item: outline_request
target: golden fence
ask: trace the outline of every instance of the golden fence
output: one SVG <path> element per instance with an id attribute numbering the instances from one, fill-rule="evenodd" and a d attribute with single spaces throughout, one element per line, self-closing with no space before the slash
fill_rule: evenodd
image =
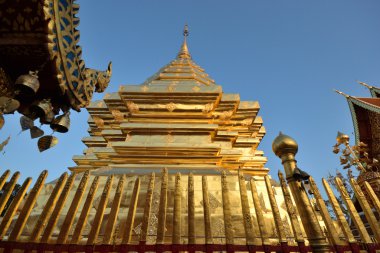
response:
<path id="1" fill-rule="evenodd" d="M 279 172 L 280 186 L 274 187 L 269 176 L 265 176 L 261 181 L 265 187 L 258 187 L 260 178 L 247 178 L 241 172 L 237 175 L 228 175 L 224 172 L 219 176 L 200 176 L 186 175 L 187 185 L 179 172 L 174 176 L 169 175 L 167 169 L 157 179 L 154 174 L 142 176 L 115 175 L 103 176 L 90 175 L 89 171 L 78 175 L 74 173 L 69 176 L 66 172 L 58 179 L 37 216 L 31 221 L 31 213 L 36 210 L 36 203 L 47 176 L 47 171 L 42 172 L 31 190 L 27 193 L 32 180 L 28 178 L 23 182 L 16 195 L 11 196 L 20 176 L 19 172 L 14 173 L 9 181 L 10 172 L 6 170 L 0 179 L 1 196 L 0 201 L 0 214 L 6 209 L 0 224 L 0 249 L 4 252 L 20 251 L 28 252 L 32 251 L 39 252 L 49 251 L 64 252 L 126 252 L 130 251 L 143 252 L 165 252 L 194 251 L 211 252 L 216 251 L 237 252 L 309 252 L 314 251 L 309 237 L 305 234 L 304 227 L 307 223 L 299 212 L 283 175 Z M 369 184 L 365 183 L 365 190 L 371 201 L 371 205 L 355 180 L 350 180 L 356 201 L 361 205 L 366 223 L 362 220 L 353 202 L 339 178 L 334 179 L 349 214 L 348 221 L 328 182 L 323 179 L 323 184 L 336 217 L 331 217 L 319 190 L 312 178 L 309 179 L 314 198 L 308 200 L 313 207 L 315 217 L 324 220 L 319 224 L 325 232 L 323 240 L 328 244 L 328 251 L 340 252 L 365 250 L 372 253 L 380 250 L 380 226 L 374 212 L 380 213 L 380 201 Z M 212 213 L 214 212 L 209 182 L 210 177 L 219 178 L 222 218 L 224 227 L 219 239 L 214 238 Z M 275 238 L 269 234 L 261 195 L 270 203 L 269 211 L 275 226 Z M 198 199 L 195 185 L 199 183 L 203 208 L 202 226 L 198 225 L 196 203 Z M 157 209 L 156 229 L 153 234 L 148 231 L 154 204 Z M 279 210 L 284 208 L 291 225 L 292 235 L 287 234 L 283 215 Z M 135 229 L 139 203 L 142 203 L 141 222 L 137 236 Z M 88 224 L 90 211 L 97 193 L 96 211 L 91 223 Z M 123 194 L 128 194 L 128 208 L 121 209 Z M 280 207 L 278 200 L 279 188 L 283 197 L 285 207 Z M 97 191 L 101 180 L 105 181 L 102 192 Z M 235 183 L 239 194 L 233 194 L 231 188 Z M 125 211 L 125 219 L 119 220 L 122 211 Z M 125 186 L 128 180 L 134 184 L 129 188 Z M 236 200 L 239 204 L 239 216 L 236 212 Z M 236 222 L 242 225 L 240 230 L 236 228 Z M 75 181 L 79 176 L 80 180 L 75 188 Z M 115 188 L 113 183 L 114 179 L 118 179 Z M 244 235 L 243 241 L 239 236 L 240 232 Z M 158 195 L 153 191 L 158 187 Z M 87 187 L 91 178 L 93 183 Z M 158 199 L 153 200 L 154 193 Z M 299 191 L 305 191 L 303 186 Z"/>

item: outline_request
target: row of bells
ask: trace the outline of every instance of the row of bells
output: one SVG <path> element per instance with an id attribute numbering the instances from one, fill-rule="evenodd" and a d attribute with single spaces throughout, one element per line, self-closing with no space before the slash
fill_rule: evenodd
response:
<path id="1" fill-rule="evenodd" d="M 70 125 L 69 111 L 55 118 L 54 119 L 55 114 L 54 114 L 52 105 L 49 99 L 45 99 L 30 107 L 30 115 L 29 115 L 31 119 L 40 118 L 40 122 L 43 124 L 50 124 L 51 128 L 55 131 L 59 132 L 64 133 L 68 132 Z M 40 86 L 39 80 L 38 79 L 37 72 L 29 72 L 30 74 L 22 75 L 16 80 L 15 84 L 19 94 L 18 95 L 25 98 L 33 97 L 37 92 Z"/>
<path id="2" fill-rule="evenodd" d="M 29 74 L 22 75 L 16 79 L 15 85 L 16 95 L 16 99 L 11 98 L 7 97 L 0 97 L 0 107 L 2 110 L 0 114 L 0 130 L 4 124 L 4 119 L 2 114 L 6 114 L 13 113 L 19 108 L 20 104 L 19 100 L 27 100 L 35 96 L 40 86 L 38 78 L 37 72 L 30 71 Z M 42 124 L 50 124 L 50 127 L 55 131 L 59 132 L 64 133 L 68 132 L 70 125 L 70 120 L 69 116 L 70 112 L 68 111 L 61 115 L 56 117 L 53 111 L 53 107 L 49 99 L 44 99 L 35 104 L 31 105 L 26 116 L 34 120 L 39 117 Z"/>
<path id="3" fill-rule="evenodd" d="M 54 117 L 55 115 L 53 111 L 53 108 L 49 99 L 44 99 L 36 104 L 31 106 L 29 110 L 30 111 L 28 116 L 33 120 L 37 118 L 40 118 L 40 122 L 43 124 L 50 124 L 50 126 L 53 130 L 57 132 L 64 133 L 68 132 L 68 131 L 70 127 L 70 112 L 68 111 L 63 114 L 56 117 Z"/>

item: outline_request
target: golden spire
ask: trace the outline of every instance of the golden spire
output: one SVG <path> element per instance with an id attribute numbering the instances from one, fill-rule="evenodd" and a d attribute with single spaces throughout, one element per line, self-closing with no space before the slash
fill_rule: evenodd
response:
<path id="1" fill-rule="evenodd" d="M 188 27 L 189 26 L 185 25 L 183 33 L 184 39 L 183 43 L 179 52 L 177 56 L 177 59 L 191 59 L 191 56 L 188 49 L 187 44 L 187 40 L 186 40 L 189 35 L 189 32 Z"/>

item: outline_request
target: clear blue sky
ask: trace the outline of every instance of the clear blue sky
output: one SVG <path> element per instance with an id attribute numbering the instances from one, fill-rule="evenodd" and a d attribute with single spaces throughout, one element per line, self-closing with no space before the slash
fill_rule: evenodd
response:
<path id="1" fill-rule="evenodd" d="M 267 133 L 260 147 L 269 159 L 267 166 L 275 177 L 278 170 L 282 169 L 280 160 L 272 154 L 271 143 L 280 130 L 298 140 L 300 149 L 297 158 L 300 167 L 319 179 L 339 167 L 338 157 L 331 152 L 338 129 L 351 135 L 353 128 L 350 114 L 345 98 L 333 92 L 334 87 L 355 96 L 369 96 L 369 91 L 354 82 L 360 80 L 379 86 L 380 78 L 380 0 L 357 1 L 348 0 L 294 1 L 178 1 L 80 1 L 80 27 L 83 56 L 87 67 L 105 69 L 109 60 L 113 62 L 113 76 L 107 92 L 115 92 L 121 84 L 139 84 L 175 57 L 182 41 L 183 24 L 188 23 L 190 29 L 189 48 L 195 62 L 205 69 L 208 74 L 229 93 L 240 93 L 241 100 L 259 100 L 261 107 L 260 114 L 263 118 Z M 0 169 L 21 170 L 23 177 L 36 175 L 44 169 L 49 169 L 49 180 L 54 179 L 69 166 L 73 166 L 72 155 L 81 154 L 85 147 L 80 138 L 87 136 L 87 113 L 84 109 L 80 114 L 72 113 L 72 126 L 68 134 L 55 134 L 60 140 L 58 146 L 39 154 L 36 144 L 37 140 L 31 140 L 27 131 L 19 135 L 19 117 L 6 116 L 6 125 L 0 133 L 1 139 L 5 139 L 10 133 L 12 137 L 4 155 L 0 155 Z M 97 95 L 95 99 L 99 99 L 104 95 Z M 46 132 L 50 133 L 50 128 L 45 127 Z"/>

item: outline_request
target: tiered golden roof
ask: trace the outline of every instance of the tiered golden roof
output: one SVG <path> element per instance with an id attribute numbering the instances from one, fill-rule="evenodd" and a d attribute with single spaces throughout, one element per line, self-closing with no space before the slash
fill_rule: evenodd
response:
<path id="1" fill-rule="evenodd" d="M 176 58 L 140 85 L 122 85 L 118 92 L 106 94 L 103 100 L 93 102 L 87 107 L 91 116 L 89 120 L 90 130 L 90 136 L 82 140 L 88 147 L 84 155 L 73 157 L 78 166 L 70 168 L 75 171 L 81 171 L 106 167 L 112 169 L 139 169 L 133 172 L 146 172 L 164 168 L 191 171 L 201 169 L 203 173 L 210 173 L 224 169 L 235 170 L 240 168 L 245 171 L 255 175 L 266 175 L 268 170 L 263 167 L 267 160 L 257 148 L 265 132 L 261 117 L 257 116 L 260 107 L 258 101 L 240 101 L 239 94 L 227 94 L 222 92 L 222 87 L 209 77 L 207 73 L 192 60 L 185 37 L 184 41 Z"/>

